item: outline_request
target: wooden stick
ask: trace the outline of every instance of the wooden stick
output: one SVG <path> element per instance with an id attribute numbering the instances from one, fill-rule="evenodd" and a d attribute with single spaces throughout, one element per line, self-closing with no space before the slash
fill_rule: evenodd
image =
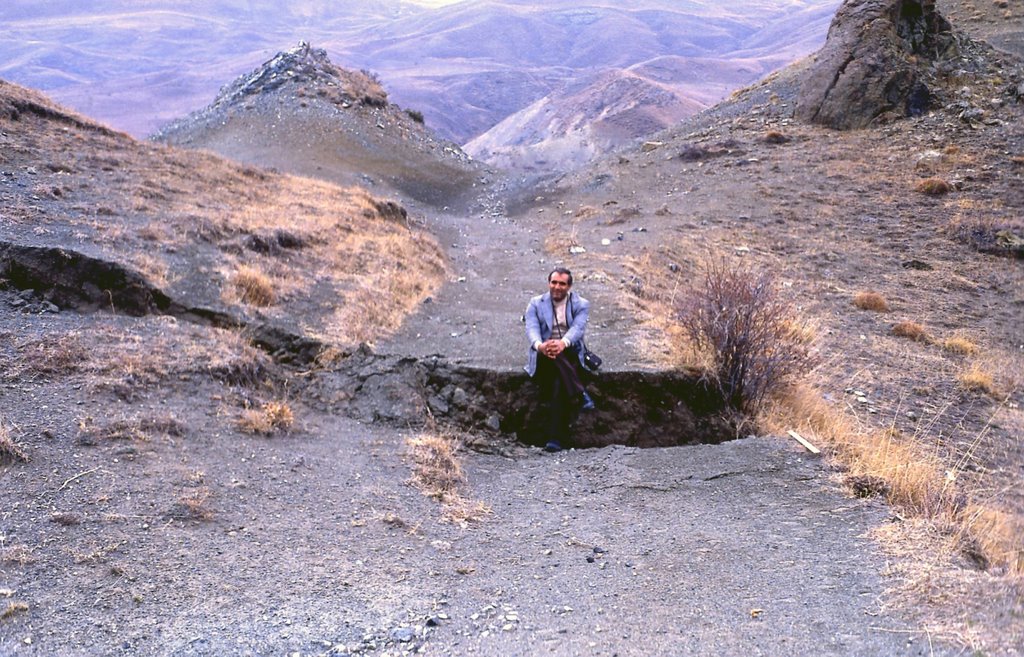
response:
<path id="1" fill-rule="evenodd" d="M 793 430 L 788 430 L 788 434 L 796 440 L 807 449 L 807 450 L 813 454 L 819 454 L 820 450 L 815 446 L 795 431 Z"/>

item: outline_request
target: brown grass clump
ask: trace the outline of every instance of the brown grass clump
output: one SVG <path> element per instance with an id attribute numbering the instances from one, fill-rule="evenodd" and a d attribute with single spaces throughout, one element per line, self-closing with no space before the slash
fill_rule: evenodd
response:
<path id="1" fill-rule="evenodd" d="M 927 178 L 918 182 L 915 187 L 915 191 L 928 195 L 935 196 L 943 195 L 951 191 L 951 187 L 948 182 L 940 178 Z"/>
<path id="2" fill-rule="evenodd" d="M 8 358 L 0 355 L 0 379 L 11 381 L 33 376 L 51 377 L 68 375 L 78 371 L 88 363 L 88 353 L 78 332 L 59 335 L 49 335 L 23 341 L 16 345 L 14 356 Z"/>
<path id="3" fill-rule="evenodd" d="M 966 355 L 975 355 L 981 350 L 975 343 L 968 338 L 963 336 L 952 336 L 943 340 L 941 344 L 942 348 L 947 351 L 952 353 Z"/>
<path id="4" fill-rule="evenodd" d="M 790 141 L 790 137 L 779 131 L 771 130 L 764 135 L 764 141 L 769 144 L 783 144 Z"/>
<path id="5" fill-rule="evenodd" d="M 27 565 L 35 563 L 36 559 L 32 549 L 22 543 L 0 548 L 0 563 L 5 563 L 21 565 Z"/>
<path id="6" fill-rule="evenodd" d="M 915 341 L 928 343 L 932 341 L 932 337 L 922 325 L 916 322 L 910 321 L 901 321 L 893 326 L 891 330 L 892 334 L 899 337 L 904 337 Z"/>
<path id="7" fill-rule="evenodd" d="M 15 601 L 8 604 L 0 614 L 0 620 L 4 620 L 13 616 L 21 612 L 28 611 L 29 607 L 27 604 Z"/>
<path id="8" fill-rule="evenodd" d="M 242 265 L 231 277 L 231 284 L 241 301 L 248 304 L 262 307 L 266 307 L 275 303 L 276 296 L 272 282 L 264 273 L 255 267 Z"/>
<path id="9" fill-rule="evenodd" d="M 294 426 L 294 414 L 287 402 L 283 401 L 270 401 L 261 405 L 260 409 L 249 409 L 244 412 L 238 422 L 239 429 L 247 433 L 266 435 L 271 435 L 281 432 L 288 432 Z"/>
<path id="10" fill-rule="evenodd" d="M 974 392 L 981 392 L 997 399 L 1001 399 L 1003 395 L 998 388 L 993 374 L 979 363 L 974 362 L 957 376 L 959 384 L 965 389 Z"/>
<path id="11" fill-rule="evenodd" d="M 186 426 L 170 416 L 158 417 L 134 418 L 120 418 L 105 424 L 97 424 L 94 418 L 88 416 L 78 419 L 79 443 L 85 445 L 95 445 L 102 441 L 118 441 L 149 442 L 155 435 L 172 436 L 183 436 L 186 432 Z"/>
<path id="12" fill-rule="evenodd" d="M 858 293 L 854 296 L 853 303 L 858 309 L 880 312 L 888 312 L 890 309 L 888 302 L 882 294 L 872 291 L 863 291 Z"/>
<path id="13" fill-rule="evenodd" d="M 445 508 L 445 518 L 461 524 L 480 519 L 491 511 L 484 503 L 470 501 L 463 497 L 460 491 L 466 480 L 458 455 L 460 441 L 453 434 L 446 432 L 430 431 L 408 439 L 406 443 L 410 450 L 413 462 L 413 471 L 411 483 L 424 494 L 441 502 Z"/>
<path id="14" fill-rule="evenodd" d="M 29 460 L 25 451 L 12 436 L 11 431 L 1 419 L 0 422 L 0 465 L 15 462 L 24 462 Z"/>
<path id="15" fill-rule="evenodd" d="M 177 501 L 171 515 L 177 518 L 182 519 L 205 521 L 213 518 L 214 514 L 208 503 L 212 493 L 206 485 L 184 492 Z"/>

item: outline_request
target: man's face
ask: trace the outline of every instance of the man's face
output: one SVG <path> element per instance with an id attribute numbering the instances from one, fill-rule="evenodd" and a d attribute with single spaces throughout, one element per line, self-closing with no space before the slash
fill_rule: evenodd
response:
<path id="1" fill-rule="evenodd" d="M 565 298 L 570 288 L 569 279 L 569 274 L 552 273 L 549 279 L 549 287 L 551 298 L 555 301 L 560 301 Z"/>

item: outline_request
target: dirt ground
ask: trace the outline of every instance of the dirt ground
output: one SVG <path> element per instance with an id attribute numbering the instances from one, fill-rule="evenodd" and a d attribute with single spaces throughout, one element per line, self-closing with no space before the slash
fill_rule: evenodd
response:
<path id="1" fill-rule="evenodd" d="M 642 450 L 624 445 L 547 454 L 494 432 L 466 436 L 464 496 L 490 509 L 481 519 L 459 523 L 412 485 L 408 439 L 425 430 L 402 414 L 360 413 L 358 391 L 338 390 L 347 361 L 282 365 L 225 328 L 163 314 L 132 317 L 99 308 L 49 307 L 44 291 L 0 289 L 0 399 L 4 432 L 30 459 L 0 465 L 0 655 L 655 655 L 1017 655 L 1024 646 L 1024 609 L 1019 578 L 980 567 L 960 552 L 933 553 L 943 541 L 913 543 L 908 551 L 879 535 L 912 531 L 913 522 L 877 498 L 854 498 L 836 466 L 783 436 L 754 436 L 717 444 Z M 637 148 L 555 182 L 505 181 L 492 172 L 449 210 L 406 198 L 412 221 L 436 235 L 447 254 L 450 277 L 396 331 L 364 348 L 403 362 L 444 361 L 506 374 L 521 368 L 525 354 L 521 312 L 555 263 L 577 271 L 577 289 L 593 302 L 590 342 L 614 371 L 642 377 L 671 365 L 667 342 L 645 313 L 645 290 L 684 289 L 707 252 L 775 269 L 805 314 L 818 320 L 827 362 L 814 377 L 824 398 L 864 422 L 924 438 L 992 505 L 1024 514 L 1020 370 L 1022 285 L 1021 260 L 979 252 L 949 228 L 967 219 L 1018 223 L 1024 200 L 1024 123 L 1019 102 L 988 107 L 996 123 L 973 125 L 945 112 L 868 131 L 841 134 L 794 124 L 782 77 Z M 19 186 L 30 166 L 43 188 L 67 175 L 26 152 L 3 162 L 5 236 L 41 241 L 66 210 L 63 200 Z M 961 370 L 975 363 L 993 373 L 1000 395 L 973 393 L 956 382 Z M 891 334 L 892 324 L 905 318 L 920 322 L 937 340 L 917 343 Z M 888 314 L 857 310 L 852 295 L 875 290 L 891 301 Z M 910 593 L 904 588 L 921 561 L 935 562 L 934 587 Z M 293 420 L 254 435 L 253 417 L 266 419 L 272 403 L 286 406 Z M 939 340 L 962 333 L 980 347 L 975 357 L 949 353 Z M 913 186 L 928 175 L 956 183 L 946 196 L 923 196 Z M 376 409 L 402 406 L 408 399 L 381 395 Z"/>

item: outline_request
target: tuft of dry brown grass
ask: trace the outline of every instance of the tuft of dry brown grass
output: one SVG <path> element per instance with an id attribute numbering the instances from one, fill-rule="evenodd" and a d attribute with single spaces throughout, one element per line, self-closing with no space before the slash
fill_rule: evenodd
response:
<path id="1" fill-rule="evenodd" d="M 245 265 L 239 267 L 231 277 L 230 282 L 235 293 L 243 303 L 261 307 L 266 307 L 275 303 L 277 298 L 273 284 L 268 276 L 256 267 Z"/>
<path id="2" fill-rule="evenodd" d="M 4 563 L 22 565 L 28 565 L 36 562 L 36 558 L 31 548 L 24 544 L 16 544 L 0 548 L 0 563 Z"/>
<path id="3" fill-rule="evenodd" d="M 295 419 L 293 411 L 286 401 L 271 401 L 262 404 L 259 409 L 247 409 L 238 420 L 238 428 L 244 432 L 265 435 L 272 435 L 278 433 L 287 433 L 293 427 Z"/>
<path id="4" fill-rule="evenodd" d="M 104 424 L 97 424 L 95 419 L 90 416 L 86 416 L 78 419 L 79 443 L 87 445 L 94 445 L 102 441 L 124 441 L 149 442 L 155 435 L 172 436 L 183 436 L 186 432 L 186 426 L 171 416 L 136 418 L 120 418 Z"/>
<path id="5" fill-rule="evenodd" d="M 812 442 L 824 447 L 830 456 L 848 469 L 847 482 L 856 493 L 859 487 L 866 491 L 885 495 L 890 504 L 909 517 L 922 519 L 945 531 L 952 531 L 957 535 L 959 549 L 978 554 L 975 559 L 1007 570 L 1018 575 L 1024 574 L 1024 533 L 1018 532 L 1020 519 L 993 509 L 987 505 L 972 502 L 959 483 L 959 474 L 970 458 L 949 466 L 933 446 L 929 446 L 921 436 L 905 436 L 894 430 L 865 430 L 846 415 L 832 407 L 809 385 L 794 386 L 773 400 L 774 405 L 757 420 L 765 428 L 778 433 L 794 427 Z"/>
<path id="6" fill-rule="evenodd" d="M 42 376 L 46 377 L 65 376 L 77 372 L 88 363 L 88 353 L 79 334 L 75 332 L 57 335 L 48 335 L 23 341 L 18 344 L 13 356 L 8 358 L 0 356 L 0 379 L 11 381 L 33 376 Z"/>
<path id="7" fill-rule="evenodd" d="M 976 355 L 981 350 L 976 343 L 964 336 L 955 335 L 947 338 L 942 341 L 941 345 L 944 350 L 952 353 L 964 355 Z"/>
<path id="8" fill-rule="evenodd" d="M 214 513 L 209 503 L 212 494 L 209 488 L 204 485 L 185 492 L 179 497 L 171 515 L 183 519 L 205 521 L 213 518 Z"/>
<path id="9" fill-rule="evenodd" d="M 935 196 L 944 195 L 951 191 L 951 187 L 948 182 L 940 178 L 931 177 L 919 181 L 915 187 L 915 191 L 928 195 Z"/>
<path id="10" fill-rule="evenodd" d="M 889 303 L 883 295 L 874 291 L 863 291 L 857 293 L 853 299 L 853 303 L 858 309 L 880 312 L 888 312 L 890 309 Z"/>
<path id="11" fill-rule="evenodd" d="M 18 601 L 14 601 L 9 603 L 0 614 L 0 620 L 4 620 L 22 612 L 28 611 L 30 607 L 26 604 Z"/>
<path id="12" fill-rule="evenodd" d="M 27 454 L 24 450 L 14 438 L 10 429 L 2 419 L 0 419 L 0 465 L 15 462 L 25 462 L 29 460 Z"/>
<path id="13" fill-rule="evenodd" d="M 413 463 L 412 484 L 424 494 L 441 502 L 445 508 L 445 519 L 461 524 L 482 519 L 491 509 L 485 504 L 468 500 L 461 495 L 461 489 L 467 481 L 458 456 L 460 441 L 452 432 L 432 430 L 410 438 L 406 441 Z"/>
<path id="14" fill-rule="evenodd" d="M 966 390 L 974 392 L 980 392 L 996 399 L 1002 399 L 1004 395 L 998 387 L 994 376 L 990 370 L 981 363 L 976 361 L 972 363 L 958 374 L 957 381 Z"/>
<path id="15" fill-rule="evenodd" d="M 907 338 L 915 341 L 927 343 L 932 342 L 932 337 L 922 325 L 916 322 L 906 320 L 897 323 L 892 327 L 891 332 L 895 336 Z"/>

